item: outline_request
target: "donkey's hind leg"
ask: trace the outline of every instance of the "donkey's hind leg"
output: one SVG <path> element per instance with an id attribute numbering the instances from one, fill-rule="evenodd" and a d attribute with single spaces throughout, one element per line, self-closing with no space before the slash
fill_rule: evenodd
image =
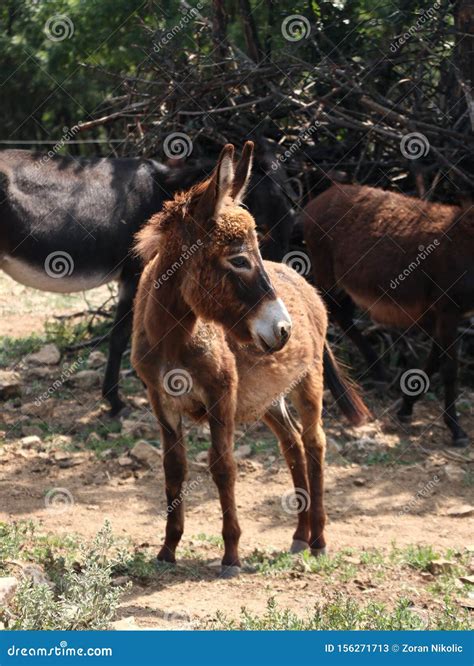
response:
<path id="1" fill-rule="evenodd" d="M 298 513 L 298 522 L 296 530 L 293 536 L 293 542 L 290 551 L 294 553 L 308 549 L 310 533 L 309 518 L 309 509 L 310 499 L 305 457 L 299 426 L 291 416 L 286 407 L 284 398 L 280 398 L 278 404 L 272 406 L 263 417 L 264 422 L 270 427 L 279 441 L 281 449 L 284 455 L 292 476 L 295 494 L 295 509 Z"/>
<path id="2" fill-rule="evenodd" d="M 354 344 L 359 350 L 365 359 L 368 365 L 368 371 L 376 381 L 383 382 L 387 381 L 386 373 L 381 360 L 373 347 L 354 322 L 354 317 L 355 307 L 354 303 L 349 295 L 341 292 L 334 293 L 330 291 L 326 294 L 324 299 L 331 316 L 337 323 L 344 333 Z"/>
<path id="3" fill-rule="evenodd" d="M 306 457 L 306 464 L 309 483 L 310 497 L 310 539 L 309 544 L 313 555 L 325 554 L 326 543 L 324 533 L 326 519 L 324 507 L 324 464 L 326 439 L 322 424 L 322 367 L 319 373 L 312 369 L 294 390 L 291 396 L 302 422 L 302 436 Z"/>
<path id="4" fill-rule="evenodd" d="M 138 275 L 130 275 L 120 279 L 119 298 L 114 321 L 110 335 L 108 357 L 102 390 L 102 395 L 110 404 L 112 417 L 117 415 L 125 405 L 119 395 L 119 380 L 121 361 L 131 335 L 133 315 L 133 304 L 138 282 Z"/>

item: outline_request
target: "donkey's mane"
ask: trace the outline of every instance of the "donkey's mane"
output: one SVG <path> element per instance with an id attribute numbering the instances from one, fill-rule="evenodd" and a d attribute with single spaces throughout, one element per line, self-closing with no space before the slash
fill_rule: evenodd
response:
<path id="1" fill-rule="evenodd" d="M 140 257 L 145 264 L 155 258 L 164 241 L 163 236 L 168 233 L 172 234 L 174 229 L 184 231 L 183 223 L 187 215 L 192 215 L 209 183 L 209 179 L 195 185 L 186 192 L 178 192 L 173 199 L 165 202 L 161 211 L 152 216 L 146 225 L 135 235 L 136 241 L 134 247 L 135 254 Z M 255 223 L 252 217 L 243 207 L 238 205 L 229 197 L 211 231 L 202 229 L 203 240 L 207 239 L 211 242 L 217 244 L 225 244 L 238 238 L 245 239 L 250 227 L 254 229 Z"/>

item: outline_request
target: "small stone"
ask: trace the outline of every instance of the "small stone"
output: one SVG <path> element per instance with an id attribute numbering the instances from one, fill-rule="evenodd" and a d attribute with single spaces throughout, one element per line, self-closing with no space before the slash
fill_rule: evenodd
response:
<path id="1" fill-rule="evenodd" d="M 208 450 L 203 450 L 205 451 L 200 451 L 196 456 L 195 458 L 196 462 L 201 463 L 206 463 L 208 462 L 209 454 Z"/>
<path id="2" fill-rule="evenodd" d="M 449 481 L 463 481 L 465 474 L 463 468 L 454 464 L 450 463 L 445 465 L 444 469 L 444 473 L 446 477 Z"/>
<path id="3" fill-rule="evenodd" d="M 56 368 L 47 367 L 41 366 L 34 366 L 27 369 L 27 375 L 29 379 L 37 379 L 42 380 L 50 378 L 54 374 L 58 372 Z"/>
<path id="4" fill-rule="evenodd" d="M 124 575 L 113 578 L 110 583 L 112 587 L 121 587 L 127 585 L 130 581 L 130 580 L 129 576 Z"/>
<path id="5" fill-rule="evenodd" d="M 15 577 L 9 576 L 7 577 L 0 577 L 0 606 L 6 606 L 7 604 L 14 595 L 18 586 L 19 582 Z"/>
<path id="6" fill-rule="evenodd" d="M 16 372 L 0 370 L 0 399 L 5 400 L 12 398 L 17 397 L 21 395 L 21 380 L 19 375 Z"/>
<path id="7" fill-rule="evenodd" d="M 21 438 L 21 446 L 26 449 L 36 448 L 42 444 L 41 438 L 39 436 L 35 435 L 30 435 L 32 436 L 28 436 Z"/>
<path id="8" fill-rule="evenodd" d="M 122 467 L 126 467 L 131 466 L 133 465 L 133 461 L 130 457 L 126 455 L 121 455 L 117 460 L 118 464 Z"/>
<path id="9" fill-rule="evenodd" d="M 116 621 L 112 622 L 110 626 L 111 626 L 112 630 L 123 631 L 136 631 L 142 628 L 137 624 L 135 619 L 133 616 L 129 616 Z"/>
<path id="10" fill-rule="evenodd" d="M 43 434 L 43 433 L 40 427 L 36 425 L 23 425 L 21 429 L 22 434 L 24 438 L 34 436 L 41 438 Z"/>
<path id="11" fill-rule="evenodd" d="M 122 423 L 122 435 L 133 437 L 147 437 L 154 438 L 156 435 L 156 426 L 140 421 L 129 419 L 125 419 Z"/>
<path id="12" fill-rule="evenodd" d="M 367 482 L 366 479 L 362 478 L 363 477 L 358 477 L 353 480 L 354 485 L 359 486 L 365 486 Z"/>
<path id="13" fill-rule="evenodd" d="M 456 562 L 449 560 L 444 559 L 440 558 L 430 562 L 428 568 L 430 572 L 434 575 L 438 575 L 444 573 L 448 573 L 452 571 L 455 566 L 456 568 Z"/>
<path id="14" fill-rule="evenodd" d="M 82 389 L 87 390 L 100 386 L 102 379 L 101 373 L 96 370 L 92 370 L 82 370 L 76 373 L 70 377 L 71 383 L 75 386 Z"/>
<path id="15" fill-rule="evenodd" d="M 466 517 L 470 516 L 474 514 L 474 506 L 465 504 L 467 505 L 455 506 L 447 511 L 446 515 L 452 517 Z"/>
<path id="16" fill-rule="evenodd" d="M 27 363 L 34 365 L 55 365 L 59 364 L 61 358 L 61 354 L 59 348 L 54 344 L 47 344 L 41 348 L 38 352 L 28 355 L 25 359 Z"/>
<path id="17" fill-rule="evenodd" d="M 252 455 L 252 449 L 250 445 L 246 444 L 245 445 L 239 446 L 234 452 L 234 457 L 239 460 L 248 457 Z"/>
<path id="18" fill-rule="evenodd" d="M 29 402 L 22 405 L 20 409 L 21 414 L 26 416 L 35 417 L 39 417 L 44 418 L 51 415 L 54 409 L 55 405 L 55 401 L 49 399 L 45 401 L 38 400 L 34 402 Z"/>
<path id="19" fill-rule="evenodd" d="M 470 575 L 471 576 L 461 576 L 459 579 L 461 583 L 469 584 L 470 585 L 474 585 L 474 576 Z"/>
<path id="20" fill-rule="evenodd" d="M 105 354 L 99 350 L 96 350 L 91 352 L 87 361 L 87 367 L 91 369 L 97 369 L 101 367 L 106 364 L 107 358 Z"/>
<path id="21" fill-rule="evenodd" d="M 161 466 L 162 456 L 162 452 L 158 449 L 154 447 L 148 442 L 145 440 L 138 440 L 129 453 L 140 462 L 151 468 L 158 466 Z"/>

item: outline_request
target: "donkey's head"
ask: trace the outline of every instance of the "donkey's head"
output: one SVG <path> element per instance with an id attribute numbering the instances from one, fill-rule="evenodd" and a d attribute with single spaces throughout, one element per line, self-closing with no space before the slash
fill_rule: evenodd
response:
<path id="1" fill-rule="evenodd" d="M 198 316 L 220 323 L 241 342 L 255 344 L 261 350 L 266 352 L 277 351 L 285 345 L 291 333 L 291 319 L 282 301 L 277 296 L 265 270 L 259 250 L 254 219 L 240 204 L 251 173 L 253 142 L 246 142 L 242 156 L 235 169 L 233 163 L 234 147 L 229 144 L 225 146 L 219 158 L 217 166 L 211 177 L 175 199 L 174 204 L 180 206 L 181 226 L 185 232 L 182 238 L 185 242 L 199 248 L 185 264 L 185 275 L 180 286 L 183 298 Z"/>

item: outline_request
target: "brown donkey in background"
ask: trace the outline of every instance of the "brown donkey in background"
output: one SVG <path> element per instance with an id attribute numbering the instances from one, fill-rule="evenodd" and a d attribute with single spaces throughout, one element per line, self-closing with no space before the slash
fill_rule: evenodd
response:
<path id="1" fill-rule="evenodd" d="M 428 202 L 389 191 L 358 185 L 334 185 L 309 203 L 304 212 L 305 237 L 311 257 L 317 287 L 324 291 L 329 311 L 345 332 L 359 348 L 377 377 L 383 378 L 383 368 L 374 351 L 353 322 L 354 303 L 368 311 L 373 319 L 383 324 L 407 329 L 415 325 L 430 333 L 432 346 L 425 369 L 426 376 L 418 375 L 420 391 L 416 389 L 417 376 L 408 374 L 401 407 L 398 413 L 401 420 L 410 421 L 414 404 L 420 395 L 427 390 L 430 376 L 439 369 L 444 380 L 445 396 L 444 420 L 452 434 L 454 445 L 465 446 L 469 438 L 459 424 L 455 403 L 457 396 L 457 339 L 460 320 L 474 310 L 474 207 L 466 210 L 459 207 Z"/>
<path id="2" fill-rule="evenodd" d="M 324 551 L 323 473 L 325 437 L 321 422 L 324 365 L 328 380 L 343 409 L 353 423 L 360 423 L 368 412 L 354 390 L 344 381 L 325 342 L 327 319 L 324 305 L 314 289 L 292 269 L 280 264 L 262 261 L 258 247 L 254 219 L 239 205 L 250 174 L 253 144 L 247 141 L 234 175 L 233 146 L 225 146 L 212 177 L 166 203 L 162 212 L 154 216 L 138 236 L 137 250 L 147 264 L 141 279 L 135 305 L 132 354 L 133 365 L 147 387 L 150 400 L 161 428 L 168 509 L 165 541 L 157 559 L 173 563 L 184 525 L 183 484 L 186 474 L 186 458 L 181 416 L 208 420 L 211 434 L 210 470 L 219 492 L 223 518 L 224 556 L 222 562 L 222 576 L 237 575 L 240 565 L 238 546 L 240 534 L 234 492 L 236 469 L 233 454 L 234 422 L 248 423 L 262 417 L 278 438 L 291 472 L 296 492 L 303 504 L 292 546 L 294 552 L 310 547 L 314 555 Z M 290 393 L 302 421 L 302 428 L 287 411 L 284 397 Z"/>

